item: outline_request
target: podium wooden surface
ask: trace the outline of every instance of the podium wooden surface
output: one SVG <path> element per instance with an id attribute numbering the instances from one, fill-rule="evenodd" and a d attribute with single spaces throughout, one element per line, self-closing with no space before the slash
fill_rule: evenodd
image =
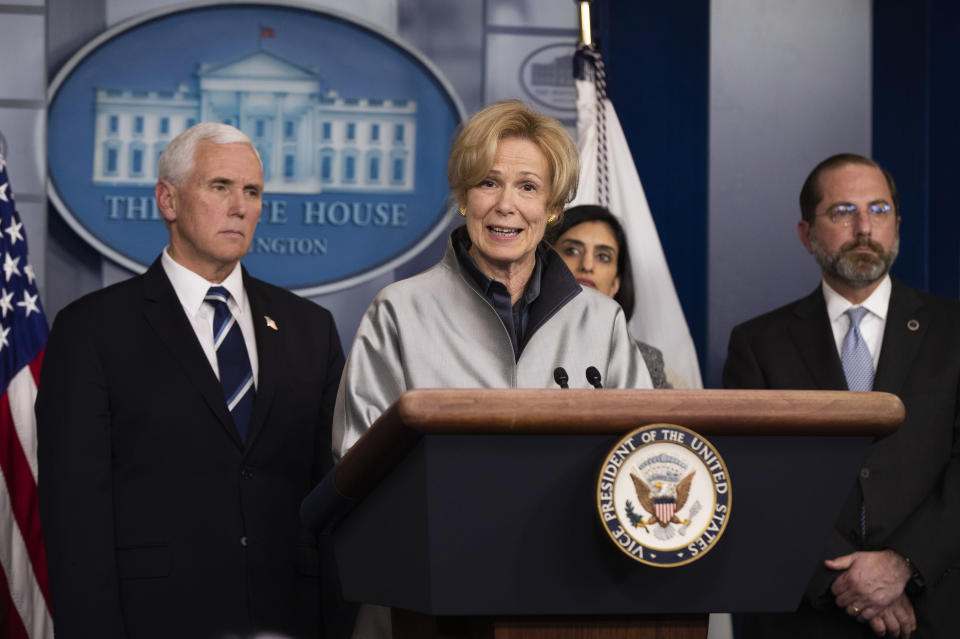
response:
<path id="1" fill-rule="evenodd" d="M 421 389 L 405 392 L 376 422 L 358 443 L 343 457 L 334 469 L 336 487 L 344 496 L 360 499 L 426 434 L 581 434 L 622 435 L 644 424 L 671 423 L 688 427 L 707 437 L 718 435 L 833 436 L 881 436 L 894 431 L 903 421 L 904 407 L 894 394 L 874 392 L 820 391 L 715 390 L 453 389 Z"/>
<path id="2" fill-rule="evenodd" d="M 406 392 L 334 468 L 336 488 L 359 503 L 335 534 L 345 595 L 395 608 L 396 637 L 498 637 L 659 638 L 706 637 L 706 612 L 787 609 L 798 602 L 819 548 L 813 537 L 825 538 L 845 495 L 829 493 L 827 486 L 849 486 L 873 438 L 894 431 L 903 418 L 903 406 L 895 396 L 882 393 L 786 391 L 486 390 L 429 389 Z M 622 555 L 600 531 L 592 496 L 601 459 L 621 435 L 651 422 L 685 425 L 710 439 L 725 459 L 733 482 L 731 522 L 715 549 L 693 564 L 667 569 L 641 565 Z M 750 553 L 759 553 L 780 581 L 748 584 L 760 574 Z M 770 500 L 766 483 L 782 484 L 783 499 Z M 781 535 L 790 552 L 777 552 L 773 535 Z M 814 472 L 809 481 L 797 474 Z"/>

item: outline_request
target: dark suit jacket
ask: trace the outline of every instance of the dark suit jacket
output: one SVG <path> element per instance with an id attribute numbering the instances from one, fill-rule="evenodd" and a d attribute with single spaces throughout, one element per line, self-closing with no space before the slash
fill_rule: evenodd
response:
<path id="1" fill-rule="evenodd" d="M 324 308 L 244 274 L 244 284 L 252 309 L 259 361 L 259 381 L 246 445 L 240 441 L 219 385 L 159 260 L 144 274 L 82 298 L 59 312 L 49 339 L 37 397 L 40 511 L 45 540 L 57 637 L 212 637 L 270 629 L 300 637 L 317 636 L 319 621 L 319 562 L 316 540 L 299 522 L 299 503 L 330 467 L 330 425 L 343 357 L 333 318 Z M 279 330 L 267 327 L 266 315 L 274 320 Z"/>
<path id="2" fill-rule="evenodd" d="M 894 280 L 874 389 L 899 395 L 906 408 L 906 420 L 895 434 L 875 441 L 863 466 L 850 474 L 853 486 L 830 539 L 825 543 L 824 559 L 856 551 L 890 548 L 911 559 L 927 583 L 924 593 L 914 600 L 921 636 L 955 636 L 936 634 L 943 620 L 960 621 L 957 610 L 960 605 L 960 420 L 960 302 L 923 294 Z M 828 317 L 822 291 L 819 287 L 807 297 L 733 328 L 723 375 L 725 388 L 834 390 L 847 388 Z M 816 628 L 823 636 L 859 636 L 864 626 L 836 610 L 829 588 L 837 573 L 818 566 L 810 583 L 803 608 L 819 607 L 838 633 Z M 867 531 L 865 540 L 860 533 L 860 504 L 865 504 Z M 783 628 L 781 636 L 791 636 L 790 628 Z"/>

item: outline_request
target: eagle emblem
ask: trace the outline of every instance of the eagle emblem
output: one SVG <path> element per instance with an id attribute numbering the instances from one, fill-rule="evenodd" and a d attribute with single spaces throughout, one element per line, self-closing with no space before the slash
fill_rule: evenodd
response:
<path id="1" fill-rule="evenodd" d="M 671 482 L 666 478 L 657 478 L 650 485 L 635 474 L 630 473 L 640 505 L 646 512 L 653 514 L 650 518 L 636 524 L 645 526 L 658 523 L 665 528 L 671 523 L 685 525 L 689 524 L 689 519 L 680 519 L 675 512 L 682 509 L 686 503 L 689 495 L 692 481 L 696 471 L 692 471 L 678 482 Z"/>
<path id="2" fill-rule="evenodd" d="M 618 549 L 636 561 L 653 566 L 670 567 L 684 565 L 697 560 L 714 547 L 725 529 L 730 514 L 731 490 L 728 470 L 717 450 L 696 432 L 674 424 L 660 423 L 640 427 L 623 437 L 610 451 L 601 466 L 597 481 L 597 508 L 603 527 Z"/>

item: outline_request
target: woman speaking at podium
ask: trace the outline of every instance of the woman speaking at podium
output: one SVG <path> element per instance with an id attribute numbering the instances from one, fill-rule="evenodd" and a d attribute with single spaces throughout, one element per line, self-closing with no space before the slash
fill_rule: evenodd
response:
<path id="1" fill-rule="evenodd" d="M 578 152 L 573 141 L 558 120 L 534 112 L 518 100 L 492 104 L 474 115 L 459 131 L 450 153 L 447 168 L 449 186 L 466 224 L 452 231 L 443 261 L 423 273 L 388 286 L 377 295 L 361 322 L 342 377 L 334 415 L 332 448 L 339 458 L 404 391 L 416 388 L 555 388 L 562 382 L 572 388 L 601 384 L 609 388 L 651 388 L 650 375 L 627 331 L 625 314 L 618 303 L 595 290 L 582 288 L 560 257 L 542 241 L 548 225 L 558 223 L 565 204 L 575 196 L 579 170 Z M 588 382 L 586 368 L 597 368 L 601 381 Z"/>

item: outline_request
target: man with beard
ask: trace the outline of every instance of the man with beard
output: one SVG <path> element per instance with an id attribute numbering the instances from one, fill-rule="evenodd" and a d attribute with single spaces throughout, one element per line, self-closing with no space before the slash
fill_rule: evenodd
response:
<path id="1" fill-rule="evenodd" d="M 727 388 L 884 391 L 898 394 L 906 408 L 906 420 L 896 433 L 874 441 L 857 477 L 796 613 L 751 615 L 744 619 L 745 637 L 868 637 L 873 635 L 932 637 L 956 636 L 960 625 L 960 315 L 960 304 L 911 289 L 888 275 L 898 250 L 900 217 L 896 187 L 890 174 L 869 158 L 844 153 L 824 160 L 809 175 L 800 194 L 802 219 L 797 223 L 800 240 L 822 268 L 822 283 L 811 295 L 733 328 L 722 381 Z"/>

